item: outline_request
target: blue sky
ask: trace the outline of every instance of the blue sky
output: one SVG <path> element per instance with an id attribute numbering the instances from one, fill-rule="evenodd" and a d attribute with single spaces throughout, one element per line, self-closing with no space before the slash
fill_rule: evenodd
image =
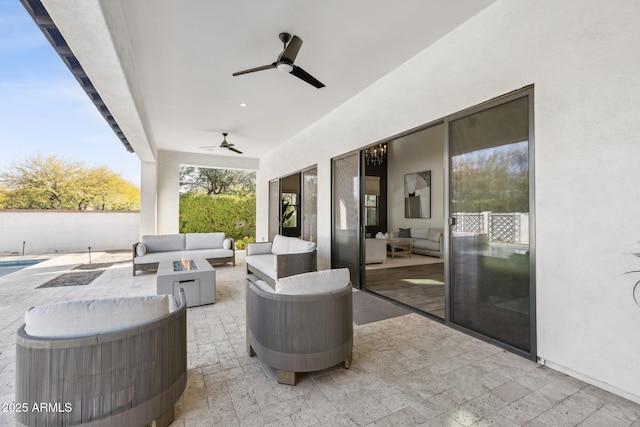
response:
<path id="1" fill-rule="evenodd" d="M 0 0 L 0 170 L 6 170 L 10 164 L 38 154 L 55 155 L 82 162 L 89 167 L 105 165 L 136 185 L 140 185 L 140 163 L 137 156 L 127 151 L 103 118 L 18 0 Z"/>

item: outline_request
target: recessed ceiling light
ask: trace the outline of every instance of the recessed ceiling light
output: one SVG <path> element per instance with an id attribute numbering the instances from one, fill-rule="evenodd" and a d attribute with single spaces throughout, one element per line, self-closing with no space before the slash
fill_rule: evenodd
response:
<path id="1" fill-rule="evenodd" d="M 246 107 L 249 105 L 245 103 L 240 103 L 239 106 L 242 107 Z"/>

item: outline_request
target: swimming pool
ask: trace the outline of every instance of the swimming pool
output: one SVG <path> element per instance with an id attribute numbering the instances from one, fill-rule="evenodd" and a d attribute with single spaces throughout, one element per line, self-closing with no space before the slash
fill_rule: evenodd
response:
<path id="1" fill-rule="evenodd" d="M 28 266 L 36 264 L 45 260 L 39 259 L 41 260 L 27 260 L 5 261 L 0 261 L 0 277 L 14 272 L 24 268 Z"/>

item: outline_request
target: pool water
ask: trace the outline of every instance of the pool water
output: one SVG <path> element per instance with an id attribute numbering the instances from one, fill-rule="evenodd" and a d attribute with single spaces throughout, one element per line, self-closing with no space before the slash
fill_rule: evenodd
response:
<path id="1" fill-rule="evenodd" d="M 0 277 L 14 272 L 43 261 L 44 260 L 19 260 L 15 261 L 0 261 Z"/>

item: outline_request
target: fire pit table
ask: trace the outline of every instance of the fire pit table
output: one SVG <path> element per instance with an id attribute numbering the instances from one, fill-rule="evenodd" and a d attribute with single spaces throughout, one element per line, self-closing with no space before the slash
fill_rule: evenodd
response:
<path id="1" fill-rule="evenodd" d="M 172 294 L 178 299 L 180 287 L 184 289 L 187 303 L 187 307 L 191 307 L 215 303 L 216 285 L 215 269 L 209 263 L 205 258 L 195 258 L 190 260 L 160 261 L 157 273 L 157 294 Z"/>

